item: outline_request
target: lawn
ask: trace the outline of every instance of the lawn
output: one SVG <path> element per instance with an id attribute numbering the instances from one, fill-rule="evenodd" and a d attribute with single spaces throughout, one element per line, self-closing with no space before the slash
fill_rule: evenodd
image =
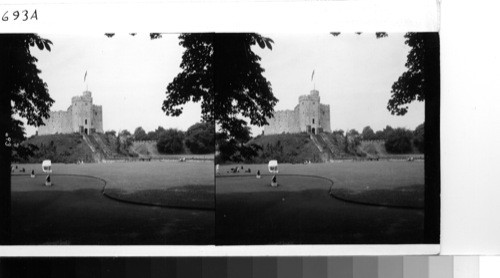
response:
<path id="1" fill-rule="evenodd" d="M 43 187 L 45 175 L 41 173 L 41 165 L 18 164 L 18 168 L 12 175 L 12 198 L 13 244 L 138 244 L 214 244 L 214 199 L 213 162 L 167 162 L 153 161 L 149 162 L 105 163 L 97 164 L 53 164 L 52 187 Z M 28 176 L 34 168 L 38 175 L 33 179 Z M 24 167 L 27 173 L 19 172 Z"/>
<path id="2" fill-rule="evenodd" d="M 216 243 L 221 244 L 406 244 L 423 242 L 423 223 L 424 163 L 419 161 L 410 162 L 402 161 L 346 161 L 333 163 L 313 164 L 279 164 L 278 188 L 269 187 L 271 177 L 268 172 L 267 165 L 226 165 L 220 166 L 216 189 Z M 244 170 L 234 174 L 229 169 L 238 166 Z M 254 176 L 257 170 L 266 175 L 259 179 Z M 249 168 L 252 173 L 244 173 Z"/>

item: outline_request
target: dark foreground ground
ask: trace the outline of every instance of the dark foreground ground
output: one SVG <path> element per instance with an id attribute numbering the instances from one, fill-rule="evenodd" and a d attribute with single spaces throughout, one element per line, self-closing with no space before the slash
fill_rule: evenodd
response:
<path id="1" fill-rule="evenodd" d="M 350 163 L 335 165 L 324 164 L 312 165 L 283 165 L 277 178 L 280 186 L 273 188 L 269 187 L 270 176 L 264 176 L 259 180 L 252 174 L 227 174 L 227 166 L 223 167 L 221 176 L 216 179 L 216 204 L 217 208 L 216 225 L 216 243 L 224 245 L 273 244 L 414 244 L 423 242 L 423 231 L 424 216 L 423 209 L 417 208 L 423 206 L 423 164 L 401 164 L 405 162 L 385 163 L 380 164 L 358 163 Z M 253 168 L 254 173 L 260 166 L 262 174 L 267 172 L 266 166 L 245 165 L 244 169 Z M 331 196 L 332 188 L 334 193 L 343 193 L 342 197 L 355 202 L 340 200 Z M 292 175 L 299 173 L 310 175 L 316 172 L 318 177 Z M 407 203 L 414 208 L 396 208 Z M 369 201 L 372 205 L 361 204 Z M 390 206 L 373 205 L 377 203 Z"/>
<path id="2" fill-rule="evenodd" d="M 40 174 L 33 180 L 27 175 L 13 174 L 12 179 L 12 245 L 38 245 L 42 244 L 57 245 L 61 244 L 84 245 L 199 245 L 214 244 L 214 230 L 215 212 L 211 210 L 195 209 L 182 209 L 130 204 L 107 198 L 102 193 L 104 182 L 99 178 L 87 176 L 52 175 L 53 187 L 43 187 L 45 175 Z M 178 185 L 161 192 L 157 191 L 160 185 L 150 187 L 143 185 L 142 189 L 136 189 L 129 192 L 134 200 L 147 201 L 143 196 L 151 196 L 168 193 L 170 189 L 177 191 Z M 106 165 L 87 165 L 87 172 L 91 172 L 100 167 L 100 171 L 106 172 Z M 70 169 L 58 169 L 58 172 L 67 172 L 78 166 L 66 166 Z M 111 184 L 112 193 L 119 185 Z M 108 168 L 108 174 L 114 170 Z M 135 198 L 138 191 L 140 196 Z M 141 185 L 134 182 L 135 186 Z M 164 200 L 157 198 L 153 200 Z"/>

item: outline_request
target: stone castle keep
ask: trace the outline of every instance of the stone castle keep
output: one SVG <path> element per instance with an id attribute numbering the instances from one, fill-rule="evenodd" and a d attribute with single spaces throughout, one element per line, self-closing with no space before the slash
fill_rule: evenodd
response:
<path id="1" fill-rule="evenodd" d="M 84 91 L 82 96 L 72 96 L 71 106 L 65 111 L 56 111 L 50 112 L 50 117 L 44 120 L 45 125 L 38 128 L 38 135 L 43 135 L 59 133 L 80 133 L 91 134 L 97 132 L 103 133 L 102 106 L 98 105 L 93 105 L 92 95 L 90 91 Z"/>
<path id="2" fill-rule="evenodd" d="M 263 133 L 266 135 L 273 134 L 306 132 L 315 134 L 319 134 L 321 132 L 331 132 L 330 123 L 330 106 L 320 103 L 319 91 L 315 90 L 312 90 L 309 95 L 303 95 L 299 97 L 299 103 L 293 110 L 275 111 L 274 118 L 267 119 L 269 124 L 270 125 L 265 126 Z"/>

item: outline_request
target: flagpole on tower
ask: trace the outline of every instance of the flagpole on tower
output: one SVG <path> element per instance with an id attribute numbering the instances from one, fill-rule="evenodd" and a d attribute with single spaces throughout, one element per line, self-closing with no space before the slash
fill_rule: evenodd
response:
<path id="1" fill-rule="evenodd" d="M 88 82 L 86 80 L 87 75 L 87 71 L 86 70 L 84 77 L 84 81 L 86 84 L 86 91 L 88 91 Z"/>
<path id="2" fill-rule="evenodd" d="M 315 71 L 313 68 L 312 77 L 311 75 L 311 80 L 313 83 L 313 88 L 315 91 L 315 82 L 313 82 Z"/>

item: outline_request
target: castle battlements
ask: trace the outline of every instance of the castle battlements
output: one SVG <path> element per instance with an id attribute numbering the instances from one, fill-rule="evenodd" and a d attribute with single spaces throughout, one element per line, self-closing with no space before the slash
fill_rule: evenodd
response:
<path id="1" fill-rule="evenodd" d="M 66 111 L 51 111 L 48 118 L 43 121 L 45 125 L 38 127 L 38 134 L 40 135 L 60 133 L 81 133 L 90 134 L 96 132 L 103 132 L 102 110 L 102 106 L 93 104 L 92 93 L 89 91 L 84 91 L 81 96 L 75 96 L 71 98 L 71 104 Z"/>
<path id="2" fill-rule="evenodd" d="M 299 96 L 298 100 L 299 102 L 293 110 L 287 110 L 275 111 L 273 118 L 266 119 L 269 124 L 264 127 L 264 134 L 298 133 L 303 132 L 308 132 L 316 134 L 323 132 L 331 132 L 330 123 L 330 105 L 321 104 L 320 101 L 319 91 L 315 90 L 311 90 L 309 94 Z"/>

